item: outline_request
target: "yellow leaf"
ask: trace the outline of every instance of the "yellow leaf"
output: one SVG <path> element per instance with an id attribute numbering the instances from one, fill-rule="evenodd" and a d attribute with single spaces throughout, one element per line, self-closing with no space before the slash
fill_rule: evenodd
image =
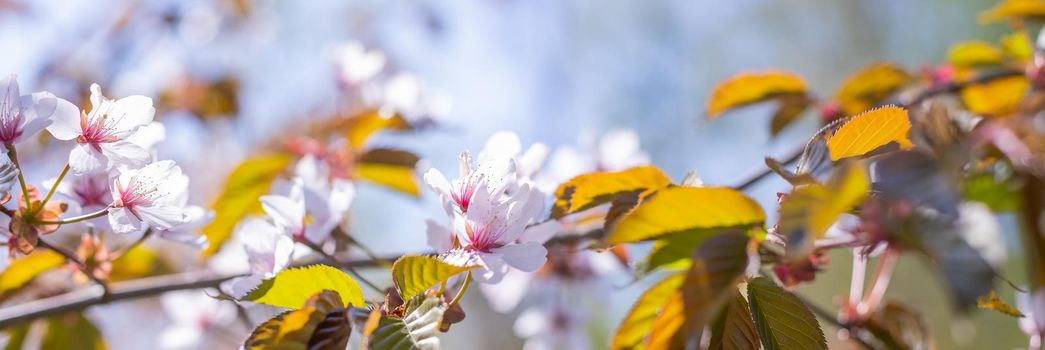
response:
<path id="1" fill-rule="evenodd" d="M 351 148 L 357 150 L 362 149 L 371 136 L 385 129 L 396 130 L 401 130 L 408 127 L 407 123 L 401 116 L 397 115 L 387 116 L 377 110 L 369 110 L 350 118 L 344 128 L 344 135 L 349 141 Z"/>
<path id="2" fill-rule="evenodd" d="M 384 186 L 409 195 L 416 196 L 420 196 L 420 189 L 414 168 L 394 165 L 374 163 L 357 163 L 354 168 L 356 178 L 366 180 L 379 185 Z"/>
<path id="3" fill-rule="evenodd" d="M 392 271 L 393 282 L 399 291 L 402 300 L 409 300 L 415 296 L 455 275 L 478 267 L 478 265 L 462 266 L 453 265 L 437 258 L 428 256 L 403 256 L 393 264 Z"/>
<path id="4" fill-rule="evenodd" d="M 630 349 L 641 348 L 643 341 L 650 332 L 658 313 L 664 308 L 672 294 L 679 294 L 678 290 L 685 279 L 685 274 L 680 273 L 670 276 L 661 281 L 642 294 L 632 307 L 616 332 L 612 340 L 611 349 Z"/>
<path id="5" fill-rule="evenodd" d="M 1004 0 L 992 8 L 981 12 L 978 17 L 980 22 L 985 23 L 1000 21 L 1008 19 L 1019 19 L 1025 17 L 1045 17 L 1045 1 L 1037 0 Z"/>
<path id="6" fill-rule="evenodd" d="M 108 279 L 114 282 L 162 274 L 168 270 L 166 265 L 153 249 L 139 245 L 128 251 L 112 263 L 112 270 Z"/>
<path id="7" fill-rule="evenodd" d="M 1023 76 L 1015 76 L 973 85 L 963 88 L 960 92 L 961 99 L 970 112 L 986 116 L 1003 116 L 1011 114 L 1017 110 L 1021 101 L 1029 89 L 1029 82 Z"/>
<path id="8" fill-rule="evenodd" d="M 810 105 L 812 101 L 806 96 L 802 95 L 790 95 L 785 97 L 780 98 L 779 106 L 771 121 L 771 134 L 776 135 L 798 118 Z"/>
<path id="9" fill-rule="evenodd" d="M 834 96 L 845 115 L 852 115 L 860 113 L 877 105 L 911 81 L 912 77 L 901 68 L 888 62 L 876 62 L 858 71 L 846 79 Z"/>
<path id="10" fill-rule="evenodd" d="M 1029 61 L 1033 57 L 1034 46 L 1031 42 L 1027 33 L 1023 30 L 1018 30 L 1010 34 L 1003 35 L 1001 39 L 1002 44 L 1002 48 L 1006 55 L 1016 61 L 1022 63 Z"/>
<path id="11" fill-rule="evenodd" d="M 0 274 L 0 294 L 8 293 L 25 285 L 40 274 L 64 264 L 66 259 L 61 255 L 55 252 L 48 250 L 37 250 L 29 255 L 13 261 L 10 266 Z"/>
<path id="12" fill-rule="evenodd" d="M 881 147 L 895 142 L 902 149 L 914 147 L 907 135 L 911 127 L 906 109 L 893 106 L 887 106 L 868 111 L 853 117 L 840 126 L 836 132 L 828 137 L 827 144 L 831 160 L 836 161 L 845 158 L 865 155 Z"/>
<path id="13" fill-rule="evenodd" d="M 761 102 L 784 95 L 805 94 L 807 89 L 804 81 L 796 75 L 788 72 L 771 70 L 771 71 L 738 74 L 716 86 L 707 105 L 707 115 L 712 118 L 727 110 L 746 105 Z"/>
<path id="14" fill-rule="evenodd" d="M 799 259 L 803 258 L 811 252 L 814 240 L 823 238 L 829 229 L 841 215 L 861 204 L 870 192 L 870 180 L 862 163 L 852 163 L 840 169 L 827 185 L 813 184 L 798 187 L 782 201 L 780 208 L 780 219 L 777 229 L 788 241 L 788 253 L 792 258 Z"/>
<path id="15" fill-rule="evenodd" d="M 948 55 L 948 62 L 956 66 L 966 67 L 980 65 L 990 65 L 1002 63 L 1003 58 L 1003 54 L 1001 50 L 989 43 L 981 41 L 969 41 L 955 44 L 951 46 Z"/>
<path id="16" fill-rule="evenodd" d="M 103 350 L 107 349 L 107 345 L 103 336 L 97 327 L 81 313 L 68 313 L 53 317 L 48 319 L 46 332 L 42 340 L 41 349 L 67 349 L 90 350 Z"/>
<path id="17" fill-rule="evenodd" d="M 669 296 L 664 306 L 652 322 L 650 331 L 645 343 L 645 349 L 679 349 L 683 347 L 677 336 L 686 319 L 686 310 L 683 295 L 681 291 L 677 291 Z"/>
<path id="18" fill-rule="evenodd" d="M 363 293 L 357 283 L 349 276 L 343 272 L 331 266 L 317 264 L 299 268 L 292 268 L 281 271 L 275 277 L 265 281 L 241 300 L 255 302 L 273 306 L 293 309 L 299 307 L 313 295 L 324 290 L 329 290 L 337 293 L 346 306 L 351 305 L 358 307 L 364 307 Z"/>
<path id="19" fill-rule="evenodd" d="M 308 349 L 314 335 L 320 335 L 315 331 L 330 313 L 340 310 L 342 301 L 338 299 L 338 295 L 330 291 L 323 291 L 311 296 L 300 309 L 285 312 L 272 318 L 255 328 L 243 345 L 243 349 L 254 350 L 303 350 Z"/>
<path id="20" fill-rule="evenodd" d="M 759 224 L 765 220 L 765 215 L 758 203 L 736 190 L 722 187 L 671 187 L 659 191 L 619 222 L 608 237 L 608 244 L 618 244 L 656 239 L 666 234 L 696 229 L 704 229 Z"/>
<path id="21" fill-rule="evenodd" d="M 230 236 L 237 223 L 245 216 L 260 209 L 260 197 L 268 193 L 274 180 L 287 168 L 292 160 L 291 156 L 283 154 L 268 154 L 254 157 L 243 162 L 234 169 L 226 181 L 225 186 L 221 194 L 212 206 L 215 212 L 214 220 L 201 231 L 208 238 L 209 246 L 203 251 L 204 256 L 211 256 L 216 253 Z"/>
<path id="22" fill-rule="evenodd" d="M 982 296 L 977 299 L 977 307 L 981 309 L 988 309 L 997 311 L 1007 315 L 1019 318 L 1026 316 L 1017 309 L 1008 304 L 1003 300 L 999 298 L 994 290 L 991 290 L 988 295 Z"/>
<path id="23" fill-rule="evenodd" d="M 640 166 L 617 172 L 603 172 L 580 175 L 559 186 L 556 191 L 556 200 L 552 210 L 552 216 L 558 218 L 613 201 L 618 196 L 632 192 L 648 193 L 669 185 L 672 181 L 660 170 L 653 166 Z"/>

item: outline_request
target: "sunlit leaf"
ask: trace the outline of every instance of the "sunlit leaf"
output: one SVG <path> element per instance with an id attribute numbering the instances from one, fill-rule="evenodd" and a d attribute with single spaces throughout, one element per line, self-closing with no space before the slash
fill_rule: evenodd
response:
<path id="1" fill-rule="evenodd" d="M 837 161 L 844 158 L 862 156 L 882 147 L 895 143 L 902 149 L 914 147 L 908 137 L 911 126 L 906 109 L 893 106 L 888 106 L 871 110 L 855 116 L 842 124 L 827 140 L 826 144 L 832 161 Z"/>
<path id="2" fill-rule="evenodd" d="M 352 117 L 347 120 L 345 124 L 341 126 L 345 136 L 349 140 L 351 148 L 359 151 L 374 134 L 383 130 L 402 130 L 408 128 L 406 121 L 401 116 L 397 115 L 388 116 L 377 110 L 369 110 Z"/>
<path id="3" fill-rule="evenodd" d="M 558 218 L 613 201 L 618 196 L 633 192 L 648 192 L 657 190 L 671 184 L 671 180 L 659 169 L 653 166 L 640 166 L 617 172 L 603 172 L 580 175 L 559 186 L 556 191 L 556 199 L 552 212 L 553 217 Z"/>
<path id="4" fill-rule="evenodd" d="M 283 154 L 270 154 L 253 157 L 239 164 L 228 177 L 221 194 L 212 206 L 215 212 L 215 218 L 202 231 L 210 243 L 203 253 L 207 257 L 218 252 L 224 243 L 231 235 L 239 221 L 249 214 L 260 210 L 260 197 L 268 193 L 275 179 L 284 172 L 292 160 L 291 156 Z"/>
<path id="5" fill-rule="evenodd" d="M 708 348 L 710 350 L 756 350 L 760 349 L 759 335 L 750 314 L 748 303 L 738 289 L 734 289 L 727 305 L 721 311 L 711 326 L 711 337 Z"/>
<path id="6" fill-rule="evenodd" d="M 1018 30 L 1009 34 L 1003 35 L 1001 39 L 1003 52 L 1009 57 L 1017 62 L 1027 62 L 1033 57 L 1034 45 L 1030 40 L 1028 34 L 1023 30 Z"/>
<path id="7" fill-rule="evenodd" d="M 683 296 L 681 290 L 677 290 L 669 295 L 662 309 L 658 312 L 653 320 L 643 348 L 646 349 L 681 349 L 683 344 L 679 344 L 678 336 L 685 323 L 685 306 Z"/>
<path id="8" fill-rule="evenodd" d="M 657 238 L 664 235 L 689 230 L 729 227 L 760 224 L 765 221 L 765 215 L 758 203 L 736 190 L 722 187 L 671 187 L 659 191 L 619 222 L 608 238 L 608 243 L 616 244 L 643 241 Z"/>
<path id="9" fill-rule="evenodd" d="M 355 177 L 364 180 L 413 196 L 420 196 L 420 187 L 418 183 L 417 175 L 413 167 L 407 167 L 377 163 L 359 163 L 354 166 Z"/>
<path id="10" fill-rule="evenodd" d="M 765 101 L 785 95 L 806 94 L 806 83 L 799 77 L 791 73 L 780 71 L 764 71 L 766 72 L 745 73 L 739 74 L 717 85 L 712 93 L 707 105 L 707 115 L 712 118 L 727 110 L 746 105 Z"/>
<path id="11" fill-rule="evenodd" d="M 772 117 L 770 130 L 772 135 L 776 135 L 793 122 L 809 107 L 812 102 L 806 95 L 786 95 L 781 97 L 778 108 Z"/>
<path id="12" fill-rule="evenodd" d="M 120 281 L 162 274 L 169 271 L 168 266 L 153 249 L 139 245 L 125 253 L 112 263 L 112 270 L 109 276 L 109 281 Z"/>
<path id="13" fill-rule="evenodd" d="M 748 284 L 748 296 L 750 310 L 764 349 L 769 350 L 798 350 L 827 349 L 826 341 L 822 330 L 814 315 L 800 299 L 778 286 L 770 280 L 764 277 L 752 279 Z"/>
<path id="14" fill-rule="evenodd" d="M 669 276 L 643 293 L 635 303 L 614 335 L 611 346 L 612 349 L 638 349 L 643 348 L 643 341 L 653 327 L 655 319 L 667 303 L 672 294 L 677 294 L 679 288 L 685 279 L 685 274 L 680 273 Z M 681 294 L 678 301 L 681 304 Z"/>
<path id="15" fill-rule="evenodd" d="M 948 53 L 948 62 L 955 66 L 966 67 L 981 65 L 992 65 L 1002 63 L 1003 57 L 1003 52 L 992 44 L 982 41 L 968 41 L 952 45 Z"/>
<path id="16" fill-rule="evenodd" d="M 47 329 L 43 338 L 41 348 L 46 349 L 107 350 L 107 345 L 101 333 L 96 326 L 81 313 L 71 313 L 57 316 L 47 320 Z"/>
<path id="17" fill-rule="evenodd" d="M 661 238 L 654 241 L 652 249 L 640 265 L 639 270 L 642 273 L 648 273 L 658 268 L 673 269 L 685 269 L 689 268 L 692 254 L 696 248 L 708 238 L 733 230 L 735 228 L 717 228 L 715 229 L 700 229 L 666 235 Z"/>
<path id="18" fill-rule="evenodd" d="M 393 282 L 398 289 L 402 299 L 408 300 L 430 288 L 458 274 L 478 267 L 477 265 L 463 266 L 454 265 L 434 257 L 426 256 L 403 256 L 393 264 L 392 271 Z"/>
<path id="19" fill-rule="evenodd" d="M 994 80 L 984 83 L 967 86 L 960 91 L 960 96 L 967 109 L 972 113 L 987 116 L 1005 116 L 1015 112 L 1030 86 L 1026 78 L 1019 76 L 1014 76 Z"/>
<path id="20" fill-rule="evenodd" d="M 893 302 L 889 302 L 876 310 L 866 322 L 866 328 L 890 349 L 925 349 L 929 350 L 936 349 L 933 333 L 927 321 L 916 311 Z"/>
<path id="21" fill-rule="evenodd" d="M 318 264 L 299 268 L 292 268 L 281 271 L 274 278 L 268 279 L 240 300 L 248 301 L 292 309 L 300 307 L 312 296 L 324 290 L 336 291 L 345 305 L 364 306 L 363 294 L 357 283 L 349 276 L 343 272 L 333 267 Z"/>
<path id="22" fill-rule="evenodd" d="M 979 21 L 986 23 L 994 22 L 1009 19 L 1032 18 L 1038 18 L 1045 17 L 1045 2 L 1038 0 L 1003 0 L 990 9 L 981 12 L 978 16 Z"/>
<path id="23" fill-rule="evenodd" d="M 851 163 L 847 166 L 839 169 L 827 185 L 813 184 L 798 187 L 784 198 L 780 206 L 780 213 L 777 231 L 787 239 L 787 251 L 790 258 L 802 259 L 812 252 L 814 240 L 823 238 L 829 229 L 841 215 L 861 204 L 870 192 L 870 180 L 862 163 Z"/>
<path id="24" fill-rule="evenodd" d="M 26 256 L 12 261 L 10 265 L 0 274 L 0 296 L 5 295 L 23 286 L 31 281 L 39 275 L 50 270 L 65 264 L 65 259 L 62 255 L 50 250 L 38 250 Z"/>
<path id="25" fill-rule="evenodd" d="M 989 294 L 981 297 L 977 300 L 976 304 L 978 308 L 983 309 L 995 310 L 1001 313 L 1015 317 L 1024 317 L 1025 315 L 1016 308 L 1008 304 L 1003 300 L 999 298 L 994 290 L 991 290 Z"/>
<path id="26" fill-rule="evenodd" d="M 255 328 L 243 345 L 243 349 L 254 350 L 267 350 L 271 349 L 288 350 L 327 350 L 342 349 L 346 347 L 351 329 L 351 325 L 347 317 L 346 311 L 337 293 L 330 291 L 323 291 L 309 297 L 300 308 L 282 313 L 268 320 Z"/>
<path id="27" fill-rule="evenodd" d="M 854 115 L 865 111 L 882 103 L 885 99 L 894 94 L 911 81 L 913 77 L 900 67 L 888 62 L 876 62 L 862 69 L 848 77 L 836 93 L 835 97 L 844 115 Z"/>
<path id="28" fill-rule="evenodd" d="M 434 350 L 440 348 L 440 342 L 437 336 L 439 325 L 447 308 L 446 304 L 438 297 L 424 298 L 418 305 L 414 307 L 401 319 L 386 316 L 382 316 L 372 333 L 366 334 L 370 350 Z"/>
<path id="29" fill-rule="evenodd" d="M 975 201 L 985 204 L 993 211 L 998 213 L 1007 212 L 1013 212 L 1017 210 L 1019 205 L 1019 184 L 1014 181 L 1009 181 L 996 179 L 994 175 L 989 173 L 973 174 L 962 183 L 963 197 L 968 200 Z"/>

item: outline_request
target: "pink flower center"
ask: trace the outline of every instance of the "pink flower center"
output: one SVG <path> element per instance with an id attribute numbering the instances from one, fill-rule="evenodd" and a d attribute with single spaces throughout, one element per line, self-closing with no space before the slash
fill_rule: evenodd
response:
<path id="1" fill-rule="evenodd" d="M 22 135 L 23 131 L 21 124 L 23 117 L 20 112 L 13 116 L 7 115 L 0 116 L 0 142 L 7 143 L 12 143 Z"/>
<path id="2" fill-rule="evenodd" d="M 105 182 L 95 177 L 87 177 L 75 184 L 72 190 L 73 194 L 81 205 L 85 207 L 94 206 L 105 206 L 109 204 L 108 200 L 109 196 L 108 189 Z"/>
<path id="3" fill-rule="evenodd" d="M 113 121 L 106 113 L 100 117 L 96 117 L 93 121 L 89 121 L 87 115 L 81 114 L 80 122 L 82 133 L 76 140 L 79 144 L 88 144 L 100 151 L 100 144 L 118 141 L 118 138 L 112 134 L 112 125 L 107 125 L 107 121 Z"/>
<path id="4" fill-rule="evenodd" d="M 496 217 L 492 222 L 486 223 L 474 223 L 474 229 L 472 225 L 466 225 L 467 232 L 470 242 L 469 248 L 478 251 L 488 253 L 494 249 L 502 247 L 504 245 L 497 242 L 504 233 L 504 228 L 496 225 Z"/>

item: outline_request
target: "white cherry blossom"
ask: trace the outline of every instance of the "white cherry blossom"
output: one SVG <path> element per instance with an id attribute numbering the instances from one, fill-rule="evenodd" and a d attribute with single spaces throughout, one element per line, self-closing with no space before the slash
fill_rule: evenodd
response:
<path id="1" fill-rule="evenodd" d="M 12 75 L 0 81 L 0 143 L 9 144 L 15 144 L 30 138 L 51 125 L 53 118 L 76 118 L 79 114 L 75 105 L 48 92 L 38 92 L 28 95 L 21 95 L 16 76 Z"/>
<path id="2" fill-rule="evenodd" d="M 187 221 L 184 207 L 186 202 L 189 179 L 173 161 L 166 160 L 150 164 L 140 169 L 126 170 L 114 179 L 111 188 L 113 201 L 108 213 L 110 224 L 115 232 L 120 233 L 134 232 L 149 226 L 159 230 L 171 230 Z"/>
<path id="3" fill-rule="evenodd" d="M 354 195 L 354 188 L 351 182 L 345 181 L 335 181 L 330 183 L 310 181 L 308 186 L 301 177 L 295 179 L 288 195 L 268 195 L 261 198 L 263 208 L 278 228 L 288 235 L 296 240 L 320 244 L 326 240 L 330 234 L 343 220 L 348 210 Z"/>
<path id="4" fill-rule="evenodd" d="M 191 246 L 199 249 L 203 249 L 207 247 L 209 242 L 206 236 L 200 233 L 201 229 L 210 223 L 216 213 L 199 206 L 186 206 L 184 211 L 186 221 L 169 229 L 156 229 L 159 237 L 171 241 Z"/>
<path id="5" fill-rule="evenodd" d="M 461 213 L 467 212 L 480 185 L 493 196 L 488 198 L 499 199 L 501 194 L 512 189 L 516 184 L 516 162 L 511 157 L 487 157 L 473 169 L 471 154 L 466 150 L 459 157 L 459 177 L 451 182 L 438 169 L 432 168 L 425 173 L 424 178 L 427 185 L 440 196 L 447 214 L 451 215 L 456 212 Z"/>
<path id="6" fill-rule="evenodd" d="M 386 61 L 384 54 L 377 50 L 367 50 L 360 42 L 351 42 L 333 50 L 334 58 L 339 70 L 341 81 L 348 86 L 356 86 L 373 78 L 384 68 Z"/>
<path id="7" fill-rule="evenodd" d="M 121 166 L 134 168 L 142 166 L 150 160 L 150 155 L 147 149 L 129 139 L 141 128 L 152 123 L 155 112 L 151 98 L 137 95 L 111 100 L 102 95 L 100 88 L 97 84 L 92 84 L 90 97 L 92 108 L 89 113 L 81 113 L 78 117 L 64 114 L 55 114 L 54 123 L 46 129 L 55 137 L 61 140 L 76 140 L 76 144 L 69 157 L 69 164 L 74 173 L 79 174 L 104 171 Z"/>

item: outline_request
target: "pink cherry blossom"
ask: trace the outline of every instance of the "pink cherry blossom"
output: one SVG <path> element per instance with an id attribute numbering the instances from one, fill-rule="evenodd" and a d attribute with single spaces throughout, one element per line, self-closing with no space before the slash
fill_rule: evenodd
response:
<path id="1" fill-rule="evenodd" d="M 90 113 L 75 115 L 60 114 L 55 116 L 54 123 L 46 129 L 59 140 L 75 140 L 77 144 L 69 155 L 69 164 L 74 173 L 81 174 L 109 170 L 118 166 L 131 167 L 139 167 L 150 161 L 150 155 L 147 149 L 139 145 L 147 141 L 133 142 L 129 140 L 139 129 L 151 123 L 155 113 L 151 98 L 137 95 L 111 100 L 102 95 L 100 87 L 96 84 L 92 84 L 90 98 L 92 106 Z"/>

